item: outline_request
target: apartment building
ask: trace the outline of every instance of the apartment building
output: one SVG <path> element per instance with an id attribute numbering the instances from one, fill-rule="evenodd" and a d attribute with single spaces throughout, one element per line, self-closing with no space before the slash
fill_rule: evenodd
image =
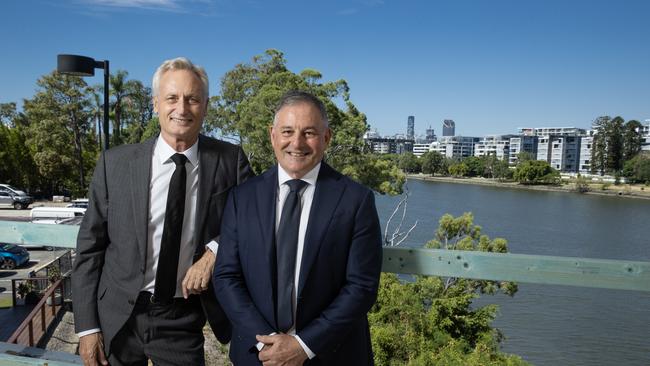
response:
<path id="1" fill-rule="evenodd" d="M 480 137 L 458 136 L 441 136 L 438 140 L 431 143 L 430 146 L 430 151 L 436 151 L 446 157 L 462 159 L 474 155 L 474 148 L 476 143 L 480 141 Z"/>
<path id="2" fill-rule="evenodd" d="M 510 153 L 510 139 L 517 135 L 488 135 L 479 140 L 479 142 L 475 144 L 474 151 L 474 156 L 478 157 L 483 156 L 492 155 L 496 156 L 500 160 L 508 160 Z"/>
<path id="3" fill-rule="evenodd" d="M 531 135 L 518 135 L 520 136 L 511 137 L 509 147 L 509 165 L 513 166 L 517 164 L 520 153 L 525 152 L 531 154 L 531 156 L 536 157 L 537 155 L 537 151 L 538 137 Z"/>

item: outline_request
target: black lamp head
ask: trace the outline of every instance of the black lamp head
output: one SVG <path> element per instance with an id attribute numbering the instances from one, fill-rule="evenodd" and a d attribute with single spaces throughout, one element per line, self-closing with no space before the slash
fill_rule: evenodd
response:
<path id="1" fill-rule="evenodd" d="M 59 54 L 57 57 L 57 71 L 61 73 L 78 76 L 94 76 L 95 72 L 94 72 L 96 63 L 94 59 L 89 57 L 76 55 Z"/>

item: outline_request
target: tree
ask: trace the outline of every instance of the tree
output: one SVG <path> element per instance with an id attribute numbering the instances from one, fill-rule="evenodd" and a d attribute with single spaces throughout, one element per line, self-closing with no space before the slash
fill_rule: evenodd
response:
<path id="1" fill-rule="evenodd" d="M 331 143 L 326 155 L 326 161 L 336 169 L 381 193 L 401 193 L 404 175 L 393 162 L 379 159 L 368 151 L 362 136 L 369 128 L 365 114 L 361 113 L 351 101 L 349 87 L 346 81 L 320 82 L 322 75 L 316 70 L 306 69 L 296 74 L 287 69 L 283 53 L 277 50 L 270 49 L 261 55 L 255 56 L 250 64 L 239 64 L 225 74 L 221 81 L 220 93 L 211 98 L 209 108 L 204 127 L 208 132 L 219 133 L 225 138 L 233 138 L 239 141 L 246 152 L 255 172 L 260 173 L 276 163 L 270 142 L 268 130 L 273 121 L 274 107 L 285 92 L 297 89 L 311 92 L 324 102 L 333 134 Z"/>
<path id="2" fill-rule="evenodd" d="M 152 93 L 151 88 L 144 86 L 141 81 L 135 80 L 131 80 L 129 83 L 130 94 L 125 97 L 124 102 L 124 118 L 126 127 L 123 131 L 123 140 L 127 143 L 136 143 L 141 141 L 147 127 L 153 116 L 153 112 Z"/>
<path id="3" fill-rule="evenodd" d="M 623 131 L 623 158 L 624 162 L 632 159 L 641 151 L 643 142 L 643 137 L 640 131 L 642 127 L 641 123 L 635 120 L 631 120 L 624 124 Z"/>
<path id="4" fill-rule="evenodd" d="M 597 117 L 592 126 L 596 131 L 593 139 L 592 162 L 592 172 L 601 174 L 610 173 L 617 174 L 622 169 L 624 161 L 624 139 L 623 135 L 624 129 L 624 120 L 620 117 L 611 118 L 608 116 Z"/>
<path id="5" fill-rule="evenodd" d="M 422 172 L 426 174 L 430 174 L 432 176 L 441 171 L 443 166 L 444 157 L 438 152 L 434 151 L 428 151 L 421 156 L 420 159 L 422 166 Z"/>
<path id="6" fill-rule="evenodd" d="M 522 151 L 517 154 L 517 164 L 522 163 L 526 161 L 534 160 L 537 158 L 536 157 L 533 153 L 525 151 Z"/>
<path id="7" fill-rule="evenodd" d="M 448 169 L 449 174 L 454 177 L 463 177 L 467 175 L 469 171 L 469 170 L 468 166 L 463 162 L 459 162 L 449 166 Z"/>
<path id="8" fill-rule="evenodd" d="M 521 184 L 557 184 L 560 178 L 559 173 L 549 165 L 549 163 L 545 161 L 535 160 L 528 160 L 520 163 L 516 168 L 512 177 Z"/>
<path id="9" fill-rule="evenodd" d="M 419 173 L 421 170 L 421 164 L 418 157 L 412 153 L 408 152 L 403 154 L 399 155 L 398 164 L 399 168 L 403 171 L 407 173 Z"/>
<path id="10" fill-rule="evenodd" d="M 16 108 L 16 102 L 10 102 L 8 103 L 0 103 L 0 124 L 8 126 L 12 126 L 13 122 L 17 115 Z"/>
<path id="11" fill-rule="evenodd" d="M 512 296 L 517 290 L 516 284 L 460 279 L 446 279 L 438 277 L 417 276 L 414 282 L 403 282 L 394 274 L 383 273 L 380 284 L 378 299 L 369 313 L 375 364 L 383 365 L 526 365 L 519 357 L 499 353 L 499 343 L 502 339 L 501 333 L 490 325 L 499 310 L 495 304 L 477 308 L 472 305 L 472 301 L 480 293 L 494 294 L 500 290 Z M 507 252 L 506 239 L 492 239 L 480 234 L 480 227 L 474 225 L 472 215 L 467 213 L 457 218 L 447 214 L 442 217 L 435 238 L 426 247 L 446 247 L 458 249 Z"/>
<path id="12" fill-rule="evenodd" d="M 84 194 L 87 184 L 85 172 L 88 166 L 93 164 L 96 159 L 97 145 L 93 138 L 88 139 L 88 134 L 91 129 L 91 122 L 90 101 L 87 89 L 87 85 L 82 78 L 53 72 L 40 78 L 37 82 L 39 89 L 33 99 L 25 100 L 24 107 L 27 128 L 26 133 L 28 146 L 40 173 L 49 184 L 49 189 L 59 189 L 66 186 L 74 188 L 75 193 L 80 195 Z M 83 159 L 91 159 L 92 164 L 86 164 Z M 90 156 L 85 154 L 85 150 L 91 152 Z M 76 182 L 70 178 L 77 176 Z"/>
<path id="13" fill-rule="evenodd" d="M 635 183 L 639 183 L 650 184 L 650 153 L 646 152 L 639 154 L 626 162 L 623 171 L 623 175 L 627 177 L 629 181 Z"/>
<path id="14" fill-rule="evenodd" d="M 505 160 L 498 160 L 494 163 L 493 168 L 493 177 L 498 179 L 501 180 L 507 180 L 512 179 L 513 175 L 513 171 L 509 166 L 508 162 Z"/>
<path id="15" fill-rule="evenodd" d="M 463 162 L 467 167 L 467 171 L 466 176 L 472 177 L 483 176 L 485 169 L 485 160 L 475 156 L 470 156 L 464 159 L 463 158 Z"/>
<path id="16" fill-rule="evenodd" d="M 138 83 L 141 85 L 143 83 L 132 80 L 126 80 L 128 72 L 124 70 L 119 70 L 114 74 L 109 77 L 110 93 L 114 101 L 111 104 L 111 109 L 113 112 L 113 128 L 111 142 L 113 147 L 123 143 L 122 132 L 124 109 L 123 103 L 125 99 L 131 96 Z"/>
<path id="17" fill-rule="evenodd" d="M 503 253 L 508 253 L 507 240 L 500 238 L 491 239 L 486 235 L 481 233 L 482 228 L 474 223 L 472 213 L 465 213 L 457 218 L 449 214 L 443 215 L 439 221 L 439 226 L 435 234 L 435 238 L 428 242 L 425 247 L 430 248 L 454 250 L 464 250 Z M 481 280 L 461 279 L 455 279 L 447 279 L 445 287 L 448 288 L 452 285 L 456 284 L 460 284 L 464 292 L 471 293 L 478 290 L 482 293 L 495 294 L 499 289 L 511 296 L 517 291 L 517 287 L 515 283 L 511 282 L 502 282 Z"/>

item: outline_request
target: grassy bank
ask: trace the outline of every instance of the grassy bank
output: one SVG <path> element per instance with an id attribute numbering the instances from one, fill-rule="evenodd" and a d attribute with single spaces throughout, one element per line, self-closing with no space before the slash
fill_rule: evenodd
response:
<path id="1" fill-rule="evenodd" d="M 496 179 L 492 179 L 476 177 L 468 178 L 459 178 L 443 176 L 433 176 L 422 174 L 410 174 L 406 177 L 413 179 L 462 184 L 469 184 L 489 186 L 511 189 L 518 189 L 574 193 L 579 194 L 574 180 L 564 182 L 560 185 L 525 185 L 509 181 L 500 181 Z M 616 185 L 607 183 L 595 182 L 588 183 L 588 191 L 580 194 L 601 195 L 650 200 L 650 187 L 638 184 L 622 184 Z"/>

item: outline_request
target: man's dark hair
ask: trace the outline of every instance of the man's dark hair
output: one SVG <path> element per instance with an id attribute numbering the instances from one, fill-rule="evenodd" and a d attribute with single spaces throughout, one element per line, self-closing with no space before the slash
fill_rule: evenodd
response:
<path id="1" fill-rule="evenodd" d="M 308 92 L 297 90 L 291 90 L 284 94 L 278 103 L 275 109 L 274 114 L 274 123 L 278 113 L 282 108 L 286 106 L 293 105 L 301 103 L 308 103 L 314 106 L 319 110 L 322 120 L 324 123 L 325 127 L 329 127 L 329 123 L 327 115 L 326 108 L 323 102 L 318 98 L 312 94 Z"/>

